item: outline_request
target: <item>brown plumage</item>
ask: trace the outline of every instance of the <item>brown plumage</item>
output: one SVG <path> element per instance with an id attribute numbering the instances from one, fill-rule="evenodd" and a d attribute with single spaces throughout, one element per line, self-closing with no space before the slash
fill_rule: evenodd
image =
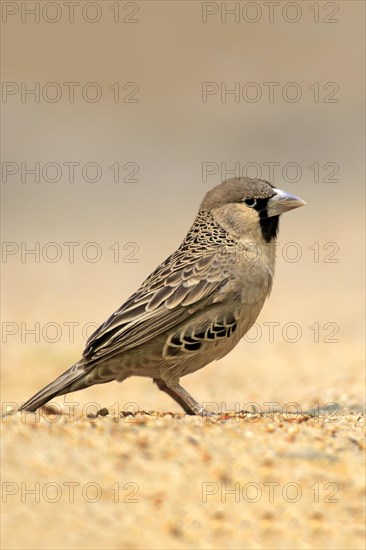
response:
<path id="1" fill-rule="evenodd" d="M 26 402 L 21 408 L 32 412 L 55 397 L 96 384 L 116 380 L 121 381 L 133 375 L 151 377 L 161 390 L 166 392 L 190 414 L 206 414 L 205 410 L 179 384 L 180 378 L 227 354 L 253 325 L 271 289 L 274 272 L 275 244 L 280 214 L 303 205 L 304 201 L 275 188 L 267 181 L 247 178 L 233 178 L 210 190 L 203 199 L 197 216 L 180 247 L 147 278 L 136 292 L 88 338 L 81 360 Z"/>

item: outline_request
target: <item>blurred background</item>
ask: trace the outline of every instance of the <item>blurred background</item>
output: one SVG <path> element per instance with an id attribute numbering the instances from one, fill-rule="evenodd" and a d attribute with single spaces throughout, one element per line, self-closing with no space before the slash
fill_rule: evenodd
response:
<path id="1" fill-rule="evenodd" d="M 225 403 L 227 408 L 252 402 L 298 402 L 302 408 L 334 401 L 350 408 L 363 404 L 364 282 L 364 10 L 363 2 L 297 2 L 286 8 L 282 1 L 273 12 L 263 3 L 227 2 L 80 2 L 71 10 L 63 3 L 3 2 L 2 77 L 2 401 L 21 403 L 79 359 L 87 336 L 133 293 L 146 276 L 179 245 L 192 222 L 204 193 L 227 177 L 237 175 L 260 176 L 307 201 L 307 206 L 282 217 L 274 289 L 258 320 L 258 324 L 228 357 L 183 380 L 183 384 L 199 401 Z M 95 387 L 69 397 L 82 405 L 95 400 L 101 407 L 132 402 L 142 410 L 179 410 L 178 406 L 156 389 L 148 379 L 136 379 Z"/>

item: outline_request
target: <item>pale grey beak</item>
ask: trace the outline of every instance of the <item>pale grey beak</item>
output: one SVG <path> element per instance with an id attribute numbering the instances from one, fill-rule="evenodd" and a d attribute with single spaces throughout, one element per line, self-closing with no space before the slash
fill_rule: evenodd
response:
<path id="1" fill-rule="evenodd" d="M 306 205 L 306 202 L 298 197 L 285 192 L 279 189 L 274 188 L 276 195 L 269 199 L 267 205 L 267 209 L 268 217 L 279 215 L 296 208 Z"/>

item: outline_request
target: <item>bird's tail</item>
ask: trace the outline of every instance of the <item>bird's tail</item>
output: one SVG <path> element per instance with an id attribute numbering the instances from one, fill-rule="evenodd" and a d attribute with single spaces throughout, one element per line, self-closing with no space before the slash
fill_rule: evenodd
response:
<path id="1" fill-rule="evenodd" d="M 48 385 L 38 392 L 21 406 L 19 410 L 24 410 L 33 412 L 56 396 L 64 395 L 64 394 L 81 389 L 93 384 L 93 382 L 88 383 L 87 376 L 88 373 L 85 369 L 85 364 L 83 360 L 81 360 L 74 365 Z"/>

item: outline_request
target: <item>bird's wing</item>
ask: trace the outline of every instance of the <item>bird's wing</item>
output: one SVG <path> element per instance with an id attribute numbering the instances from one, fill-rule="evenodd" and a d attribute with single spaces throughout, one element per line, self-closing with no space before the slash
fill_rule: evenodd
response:
<path id="1" fill-rule="evenodd" d="M 139 346 L 163 332 L 167 331 L 187 320 L 210 305 L 216 304 L 223 299 L 221 293 L 216 292 L 227 283 L 230 277 L 220 254 L 210 252 L 199 257 L 192 255 L 185 256 L 176 252 L 171 256 L 152 273 L 135 294 L 130 297 L 109 319 L 96 330 L 87 341 L 83 356 L 88 362 L 98 361 L 114 354 Z"/>

